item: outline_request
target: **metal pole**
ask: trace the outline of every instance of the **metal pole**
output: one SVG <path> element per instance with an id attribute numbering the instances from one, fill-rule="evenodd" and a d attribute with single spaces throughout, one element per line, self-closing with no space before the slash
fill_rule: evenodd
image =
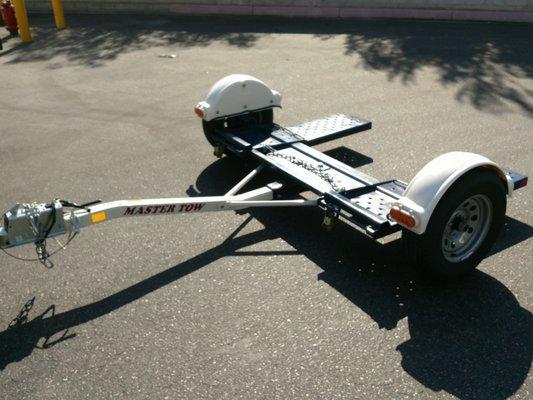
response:
<path id="1" fill-rule="evenodd" d="M 24 0 L 14 0 L 13 3 L 15 7 L 15 13 L 18 24 L 19 30 L 19 35 L 23 43 L 31 43 L 32 39 L 30 31 L 26 8 Z"/>
<path id="2" fill-rule="evenodd" d="M 66 27 L 66 23 L 64 15 L 62 0 L 51 0 L 56 26 L 59 29 L 65 29 Z"/>
<path id="3" fill-rule="evenodd" d="M 234 195 L 241 189 L 254 177 L 260 172 L 264 169 L 264 164 L 260 164 L 259 166 L 252 171 L 244 178 L 237 184 L 224 195 L 226 196 L 230 196 Z"/>

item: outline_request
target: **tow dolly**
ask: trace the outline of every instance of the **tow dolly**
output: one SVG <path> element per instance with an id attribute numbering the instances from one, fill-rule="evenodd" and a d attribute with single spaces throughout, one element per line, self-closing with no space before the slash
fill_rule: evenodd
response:
<path id="1" fill-rule="evenodd" d="M 259 165 L 223 196 L 126 200 L 78 204 L 58 199 L 48 203 L 17 204 L 4 214 L 0 228 L 0 250 L 31 243 L 35 244 L 39 261 L 51 266 L 46 245 L 47 238 L 65 235 L 71 240 L 82 228 L 119 218 L 246 209 L 252 207 L 319 207 L 324 213 L 324 224 L 327 229 L 337 220 L 341 220 L 375 239 L 400 231 L 412 256 L 413 265 L 423 272 L 435 277 L 457 277 L 474 269 L 485 256 L 496 239 L 504 220 L 507 197 L 528 183 L 526 176 L 501 167 L 483 156 L 465 152 L 452 152 L 441 155 L 424 166 L 409 183 L 396 179 L 380 181 L 314 149 L 314 145 L 370 129 L 372 123 L 361 118 L 344 114 L 338 114 L 290 127 L 283 127 L 273 121 L 273 109 L 281 106 L 281 95 L 250 75 L 233 74 L 216 82 L 205 99 L 196 105 L 195 112 L 202 120 L 204 134 L 218 157 L 225 155 L 255 160 Z M 276 182 L 241 194 L 241 189 L 266 168 L 269 168 L 314 193 L 315 199 L 283 199 L 279 195 L 282 184 Z"/>

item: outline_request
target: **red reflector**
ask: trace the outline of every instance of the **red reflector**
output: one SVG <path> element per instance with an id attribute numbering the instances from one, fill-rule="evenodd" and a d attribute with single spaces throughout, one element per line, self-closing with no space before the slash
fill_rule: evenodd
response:
<path id="1" fill-rule="evenodd" d="M 198 117 L 203 118 L 204 114 L 204 113 L 203 109 L 199 108 L 200 107 L 195 107 L 194 109 L 195 113 Z"/>
<path id="2" fill-rule="evenodd" d="M 410 215 L 406 213 L 401 211 L 400 209 L 392 207 L 389 213 L 389 216 L 393 219 L 409 228 L 413 228 L 416 224 L 416 220 Z"/>
<path id="3" fill-rule="evenodd" d="M 520 180 L 515 183 L 514 188 L 516 190 L 518 189 L 526 186 L 528 182 L 528 178 L 526 177 Z"/>

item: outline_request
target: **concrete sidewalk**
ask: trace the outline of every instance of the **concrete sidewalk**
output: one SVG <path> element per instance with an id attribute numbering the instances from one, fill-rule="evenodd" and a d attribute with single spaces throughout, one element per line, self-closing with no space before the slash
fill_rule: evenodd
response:
<path id="1" fill-rule="evenodd" d="M 321 18 L 366 19 L 370 18 L 479 21 L 533 22 L 533 2 L 526 0 L 466 0 L 462 1 L 448 0 L 324 0 L 320 1 L 262 0 L 158 0 L 154 1 L 138 0 L 94 0 L 90 1 L 80 0 L 63 0 L 67 13 L 139 14 L 186 15 L 241 15 Z M 49 0 L 26 0 L 30 12 L 50 12 L 51 8 Z"/>
<path id="2" fill-rule="evenodd" d="M 319 210 L 259 210 L 116 221 L 84 230 L 65 252 L 55 257 L 56 268 L 46 271 L 38 264 L 18 262 L 0 254 L 0 397 L 8 399 L 166 399 L 331 399 L 437 398 L 526 399 L 531 397 L 533 278 L 533 198 L 528 187 L 509 200 L 505 229 L 496 246 L 472 277 L 450 286 L 436 288 L 417 281 L 403 257 L 399 240 L 377 244 L 340 225 L 330 235 L 322 230 Z M 250 18 L 69 16 L 69 29 L 57 33 L 50 17 L 31 17 L 35 42 L 27 47 L 10 38 L 0 56 L 3 79 L 0 84 L 0 211 L 18 202 L 47 201 L 57 197 L 80 201 L 224 194 L 248 169 L 230 158 L 214 159 L 192 108 L 216 80 L 230 73 L 247 73 L 258 77 L 283 94 L 283 109 L 276 111 L 276 121 L 285 126 L 342 111 L 373 120 L 373 130 L 317 147 L 377 177 L 409 180 L 424 164 L 441 153 L 454 150 L 473 151 L 520 172 L 533 176 L 533 55 L 530 50 L 533 26 L 515 25 L 373 21 L 350 21 Z"/>

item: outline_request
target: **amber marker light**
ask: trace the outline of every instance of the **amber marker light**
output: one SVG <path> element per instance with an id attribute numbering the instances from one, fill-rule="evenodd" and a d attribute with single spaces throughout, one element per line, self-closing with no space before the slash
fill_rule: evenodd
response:
<path id="1" fill-rule="evenodd" d="M 397 207 L 394 207 L 390 209 L 389 215 L 392 219 L 409 228 L 413 228 L 416 224 L 416 220 L 412 216 L 405 212 L 401 210 Z"/>

